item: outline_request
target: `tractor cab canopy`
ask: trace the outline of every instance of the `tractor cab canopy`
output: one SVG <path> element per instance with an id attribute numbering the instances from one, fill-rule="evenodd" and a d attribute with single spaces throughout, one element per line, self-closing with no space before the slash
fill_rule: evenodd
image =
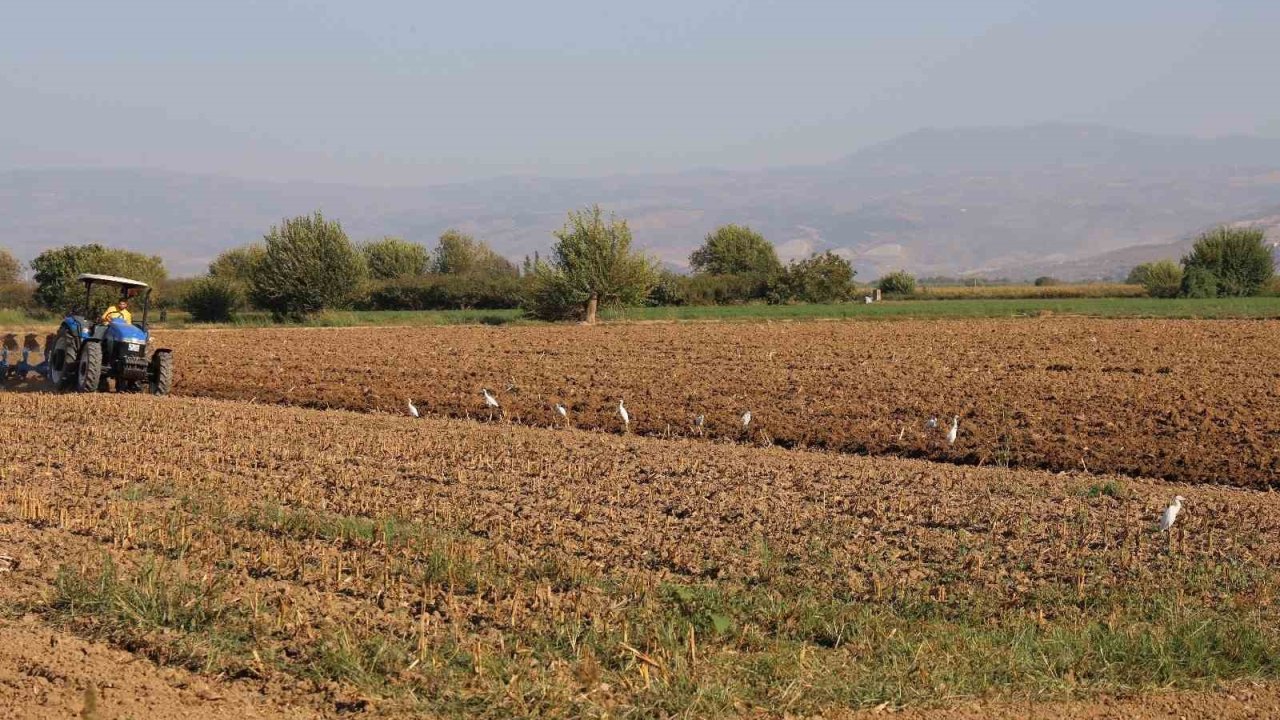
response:
<path id="1" fill-rule="evenodd" d="M 84 273 L 77 276 L 77 281 L 92 284 L 96 283 L 119 286 L 124 289 L 149 289 L 150 286 L 144 282 L 116 276 Z"/>
<path id="2" fill-rule="evenodd" d="M 95 285 L 116 287 L 120 289 L 120 298 L 131 299 L 141 293 L 143 305 L 141 322 L 134 323 L 145 329 L 149 308 L 150 286 L 144 282 L 123 277 L 99 274 L 84 273 L 77 276 L 76 280 L 85 284 L 85 312 L 92 323 L 96 318 L 92 307 L 93 289 Z"/>

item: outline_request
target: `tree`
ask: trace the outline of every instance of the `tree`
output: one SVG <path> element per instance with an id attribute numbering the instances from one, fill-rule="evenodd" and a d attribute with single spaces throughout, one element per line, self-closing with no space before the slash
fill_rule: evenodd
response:
<path id="1" fill-rule="evenodd" d="M 916 278 L 905 271 L 899 270 L 888 273 L 877 281 L 877 285 L 882 292 L 886 294 L 907 295 L 914 294 L 916 289 Z"/>
<path id="2" fill-rule="evenodd" d="M 250 286 L 255 265 L 261 260 L 265 253 L 265 249 L 261 243 L 254 243 L 228 250 L 219 255 L 209 266 L 209 275 L 218 278 L 238 283 L 246 289 Z"/>
<path id="3" fill-rule="evenodd" d="M 379 280 L 388 280 L 406 277 L 422 276 L 429 272 L 431 263 L 430 252 L 422 245 L 393 237 L 386 237 L 380 240 L 365 243 L 361 247 L 371 278 Z"/>
<path id="4" fill-rule="evenodd" d="M 9 309 L 30 308 L 32 304 L 32 292 L 30 286 L 22 281 L 21 275 L 22 265 L 11 253 L 0 247 L 0 308 Z"/>
<path id="5" fill-rule="evenodd" d="M 599 207 L 595 205 L 581 212 L 570 212 L 563 228 L 555 233 L 558 242 L 554 245 L 551 262 L 536 262 L 530 308 L 535 316 L 559 320 L 581 311 L 588 323 L 595 323 L 599 304 L 635 305 L 643 302 L 657 281 L 658 273 L 654 262 L 644 255 L 631 250 L 632 235 L 626 222 L 611 215 L 606 222 Z"/>
<path id="6" fill-rule="evenodd" d="M 690 255 L 690 265 L 696 274 L 750 274 L 768 277 L 776 274 L 783 269 L 773 245 L 759 233 L 746 226 L 731 224 L 719 228 L 705 237 L 704 244 Z"/>
<path id="7" fill-rule="evenodd" d="M 283 220 L 280 226 L 273 226 L 265 238 L 265 251 L 260 261 L 255 264 L 251 279 L 252 295 L 259 306 L 271 311 L 277 319 L 301 319 L 329 308 L 342 306 L 352 297 L 368 273 L 363 256 L 350 241 L 339 222 L 325 220 L 319 211 L 312 215 Z"/>
<path id="8" fill-rule="evenodd" d="M 1061 280 L 1058 279 L 1051 276 L 1039 276 L 1033 281 L 1033 285 L 1037 287 L 1045 287 L 1054 286 L 1062 284 Z"/>
<path id="9" fill-rule="evenodd" d="M 232 320 L 236 312 L 243 308 L 244 298 L 243 286 L 238 282 L 222 277 L 212 275 L 193 281 L 182 295 L 182 308 L 187 311 L 195 322 L 228 322 Z"/>
<path id="10" fill-rule="evenodd" d="M 237 310 L 246 305 L 252 292 L 253 276 L 255 269 L 265 255 L 265 246 L 261 243 L 252 243 L 225 251 L 218 256 L 209 266 L 209 278 L 215 279 L 234 287 L 237 297 Z M 183 300 L 184 305 L 186 301 L 185 290 L 192 289 L 189 287 L 184 289 Z"/>
<path id="11" fill-rule="evenodd" d="M 1209 284 L 1202 277 L 1201 270 L 1214 277 L 1217 296 L 1245 296 L 1258 294 L 1274 275 L 1275 267 L 1271 249 L 1265 245 L 1265 232 L 1258 228 L 1233 228 L 1223 226 L 1202 234 L 1196 241 L 1191 252 L 1182 259 L 1186 277 L 1196 281 L 1197 289 L 1201 291 Z"/>
<path id="12" fill-rule="evenodd" d="M 816 254 L 805 260 L 791 262 L 771 290 L 771 301 L 776 302 L 787 302 L 796 301 L 812 303 L 827 303 L 848 301 L 855 293 L 853 278 L 856 274 L 849 261 L 829 251 L 820 255 Z"/>
<path id="13" fill-rule="evenodd" d="M 435 253 L 434 271 L 443 274 L 468 274 L 473 273 L 515 276 L 519 274 L 517 267 L 510 261 L 495 252 L 486 243 L 476 240 L 471 236 L 454 229 L 448 229 L 441 235 Z"/>
<path id="14" fill-rule="evenodd" d="M 1137 285 L 1146 285 L 1152 263 L 1142 263 L 1131 269 L 1125 281 L 1126 284 Z"/>
<path id="15" fill-rule="evenodd" d="M 1176 263 L 1171 260 L 1162 260 L 1155 262 L 1142 264 L 1134 268 L 1129 275 L 1129 282 L 1137 281 L 1144 286 L 1151 297 L 1158 297 L 1169 298 L 1178 296 L 1182 291 L 1184 280 L 1184 274 L 1182 268 Z"/>
<path id="16" fill-rule="evenodd" d="M 0 285 L 5 285 L 19 282 L 21 278 L 22 265 L 15 256 L 5 249 L 0 248 Z"/>
<path id="17" fill-rule="evenodd" d="M 60 312 L 79 305 L 82 301 L 82 289 L 75 279 L 81 272 L 121 276 L 145 282 L 158 289 L 168 277 L 161 258 L 95 244 L 77 246 L 66 246 L 45 251 L 35 258 L 30 264 L 37 285 L 35 296 L 38 303 L 47 309 Z M 90 300 L 91 308 L 80 308 L 82 312 L 90 312 L 100 304 L 114 300 L 108 293 L 115 292 L 104 288 L 101 295 Z M 154 290 L 152 296 L 153 303 L 160 299 L 160 290 Z"/>

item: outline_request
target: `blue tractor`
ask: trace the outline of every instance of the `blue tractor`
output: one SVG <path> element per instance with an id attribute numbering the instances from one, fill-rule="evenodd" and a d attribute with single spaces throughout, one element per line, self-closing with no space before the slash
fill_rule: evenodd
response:
<path id="1" fill-rule="evenodd" d="M 151 349 L 147 320 L 151 288 L 144 282 L 109 275 L 81 274 L 76 279 L 85 285 L 85 302 L 81 313 L 74 310 L 63 320 L 57 332 L 46 341 L 45 366 L 48 378 L 56 390 L 73 389 L 79 392 L 109 391 L 112 382 L 117 391 L 139 392 L 144 389 L 156 395 L 168 395 L 173 381 L 173 359 L 171 350 L 164 348 Z M 98 314 L 93 307 L 95 287 L 117 288 L 120 300 L 111 306 L 108 314 Z M 121 303 L 138 297 L 142 298 L 142 318 L 134 323 L 131 313 Z"/>

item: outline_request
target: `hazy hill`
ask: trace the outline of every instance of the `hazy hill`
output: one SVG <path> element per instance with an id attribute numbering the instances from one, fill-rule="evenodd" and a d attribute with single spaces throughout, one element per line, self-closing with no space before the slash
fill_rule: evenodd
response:
<path id="1" fill-rule="evenodd" d="M 638 242 L 670 264 L 681 265 L 706 233 L 723 222 L 747 223 L 763 231 L 789 257 L 831 248 L 853 259 L 862 279 L 899 266 L 923 274 L 981 273 L 1024 277 L 1056 265 L 1068 276 L 1072 260 L 1096 260 L 1127 246 L 1168 242 L 1215 223 L 1256 216 L 1273 209 L 1280 195 L 1280 141 L 1249 137 L 1209 139 L 1154 136 L 1095 126 L 1044 125 L 1018 128 L 924 129 L 859 151 L 828 164 L 744 172 L 702 170 L 676 174 L 573 179 L 507 178 L 420 188 L 380 188 L 311 183 L 278 183 L 130 169 L 15 169 L 0 171 L 0 242 L 26 259 L 53 245 L 99 241 L 162 254 L 176 272 L 198 272 L 219 250 L 256 239 L 280 218 L 319 209 L 341 220 L 357 240 L 390 233 L 429 243 L 451 225 L 473 232 L 513 258 L 548 247 L 567 210 L 596 202 L 629 218 Z"/>
<path id="2" fill-rule="evenodd" d="M 1137 245 L 1072 261 L 1028 265 L 1028 269 L 1032 275 L 1046 275 L 1067 279 L 1124 278 L 1130 269 L 1138 264 L 1166 259 L 1177 261 L 1190 251 L 1199 232 L 1186 234 L 1178 239 L 1169 242 Z M 1257 227 L 1264 230 L 1267 242 L 1271 243 L 1276 261 L 1280 267 L 1280 205 L 1273 210 L 1254 216 L 1220 224 L 1241 227 Z"/>

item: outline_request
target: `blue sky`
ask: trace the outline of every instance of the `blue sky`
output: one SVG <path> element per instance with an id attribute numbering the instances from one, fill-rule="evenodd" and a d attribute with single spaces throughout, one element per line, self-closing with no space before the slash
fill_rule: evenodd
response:
<path id="1" fill-rule="evenodd" d="M 1280 66 L 1280 3 L 1150 1 L 791 2 L 710 0 L 624 3 L 547 0 L 540 2 L 170 2 L 6 2 L 0 15 L 0 168 L 72 165 L 148 167 L 264 178 L 376 184 L 425 184 L 508 174 L 577 175 L 673 171 L 704 166 L 742 168 L 827 161 L 865 145 L 924 126 L 1007 125 L 1059 121 L 1104 123 L 1136 130 L 1204 135 L 1254 133 L 1280 136 L 1280 100 L 1273 69 Z"/>

